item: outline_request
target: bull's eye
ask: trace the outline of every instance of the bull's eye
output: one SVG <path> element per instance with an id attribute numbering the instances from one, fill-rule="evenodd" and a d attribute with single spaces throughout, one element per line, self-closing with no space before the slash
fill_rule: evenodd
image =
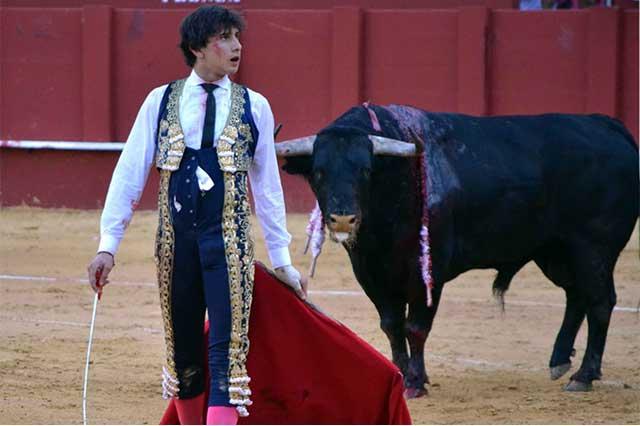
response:
<path id="1" fill-rule="evenodd" d="M 323 173 L 320 171 L 316 171 L 314 174 L 314 179 L 317 181 L 321 180 L 323 176 Z"/>
<path id="2" fill-rule="evenodd" d="M 371 173 L 370 169 L 363 169 L 362 174 L 363 178 L 368 179 L 369 179 Z"/>

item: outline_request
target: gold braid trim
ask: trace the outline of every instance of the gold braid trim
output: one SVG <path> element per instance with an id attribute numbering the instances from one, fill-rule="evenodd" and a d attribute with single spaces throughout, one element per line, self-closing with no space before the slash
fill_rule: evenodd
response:
<path id="1" fill-rule="evenodd" d="M 155 256 L 156 260 L 160 301 L 165 332 L 166 352 L 166 365 L 163 372 L 163 397 L 177 396 L 179 387 L 176 371 L 174 356 L 174 339 L 171 302 L 171 288 L 173 267 L 175 238 L 171 219 L 169 199 L 169 183 L 171 176 L 171 170 L 160 170 L 159 195 L 158 199 L 159 221 L 157 233 Z"/>
<path id="2" fill-rule="evenodd" d="M 158 131 L 158 146 L 156 160 L 156 165 L 158 168 L 172 171 L 178 170 L 185 148 L 184 134 L 179 119 L 179 101 L 183 91 L 186 79 L 181 79 L 171 83 L 172 90 L 167 101 L 166 112 L 166 118 L 160 120 Z"/>
<path id="3" fill-rule="evenodd" d="M 228 369 L 230 403 L 236 406 L 240 416 L 248 416 L 246 406 L 251 405 L 249 383 L 250 379 L 246 369 L 246 363 L 250 344 L 248 336 L 250 312 L 253 291 L 254 275 L 254 252 L 250 226 L 250 205 L 248 200 L 247 175 L 242 164 L 238 164 L 251 141 L 251 133 L 246 131 L 241 120 L 244 109 L 244 88 L 234 84 L 232 88 L 232 104 L 228 123 L 223 133 L 227 137 L 218 141 L 218 155 L 224 178 L 225 192 L 222 221 L 223 235 L 228 271 L 231 311 L 231 331 L 229 349 L 229 371 Z M 238 132 L 244 136 L 244 140 L 238 139 Z"/>

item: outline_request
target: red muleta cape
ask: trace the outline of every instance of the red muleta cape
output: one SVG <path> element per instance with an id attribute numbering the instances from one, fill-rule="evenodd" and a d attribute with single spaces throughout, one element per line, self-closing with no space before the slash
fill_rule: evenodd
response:
<path id="1" fill-rule="evenodd" d="M 268 272 L 264 265 L 256 263 L 254 295 L 251 313 L 249 335 L 251 344 L 247 365 L 251 383 L 253 405 L 248 408 L 250 416 L 239 419 L 239 424 L 410 424 L 411 420 L 403 395 L 404 388 L 401 374 L 395 365 L 345 326 L 298 299 L 292 291 Z M 175 405 L 171 400 L 159 424 L 179 424 Z M 209 327 L 206 323 L 204 339 L 206 343 Z M 206 419 L 206 405 L 202 409 Z"/>

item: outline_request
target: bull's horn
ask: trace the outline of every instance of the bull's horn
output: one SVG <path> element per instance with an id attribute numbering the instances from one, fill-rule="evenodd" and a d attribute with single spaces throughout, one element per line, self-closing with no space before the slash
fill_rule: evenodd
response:
<path id="1" fill-rule="evenodd" d="M 309 136 L 285 141 L 275 144 L 275 147 L 277 156 L 284 157 L 294 156 L 311 155 L 313 151 L 313 146 L 316 138 L 316 134 L 312 136 Z"/>
<path id="2" fill-rule="evenodd" d="M 369 138 L 373 144 L 373 153 L 376 155 L 387 155 L 407 157 L 416 155 L 416 148 L 415 144 L 409 143 L 402 141 L 373 135 L 369 135 Z"/>

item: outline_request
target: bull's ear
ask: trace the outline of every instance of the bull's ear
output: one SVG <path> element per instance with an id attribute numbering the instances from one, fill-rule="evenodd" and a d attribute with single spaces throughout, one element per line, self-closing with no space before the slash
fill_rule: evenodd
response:
<path id="1" fill-rule="evenodd" d="M 312 160 L 311 155 L 299 155 L 301 156 L 285 157 L 283 165 L 281 169 L 290 174 L 297 175 L 302 175 L 307 179 L 310 177 L 312 168 Z"/>

